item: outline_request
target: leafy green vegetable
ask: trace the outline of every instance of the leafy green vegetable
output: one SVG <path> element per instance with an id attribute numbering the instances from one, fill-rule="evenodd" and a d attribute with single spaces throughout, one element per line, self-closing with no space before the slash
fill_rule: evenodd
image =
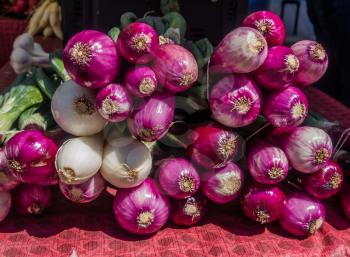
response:
<path id="1" fill-rule="evenodd" d="M 163 19 L 164 24 L 166 29 L 170 28 L 179 29 L 180 34 L 181 38 L 184 38 L 187 28 L 187 23 L 183 16 L 180 13 L 176 12 L 170 12 L 163 16 L 162 21 Z"/>
<path id="2" fill-rule="evenodd" d="M 52 99 L 53 95 L 57 88 L 57 86 L 53 80 L 44 72 L 42 68 L 37 68 L 34 70 L 35 76 L 35 80 L 36 78 L 37 85 L 46 96 L 50 99 Z"/>
<path id="3" fill-rule="evenodd" d="M 112 28 L 108 31 L 108 35 L 112 38 L 112 40 L 116 43 L 120 33 L 120 29 L 118 27 L 114 27 Z"/>
<path id="4" fill-rule="evenodd" d="M 157 31 L 158 35 L 161 35 L 165 33 L 165 26 L 161 17 L 151 16 L 146 16 L 137 20 L 140 22 L 142 22 L 147 24 L 151 26 Z"/>
<path id="5" fill-rule="evenodd" d="M 0 132 L 8 131 L 14 123 L 19 117 L 23 111 L 36 104 L 42 103 L 45 100 L 41 92 L 35 85 L 35 80 L 33 74 L 27 73 L 24 80 L 19 82 L 18 84 L 12 85 L 8 92 L 3 95 L 3 100 L 0 109 Z"/>
<path id="6" fill-rule="evenodd" d="M 18 128 L 21 130 L 32 128 L 39 129 L 45 131 L 49 128 L 51 128 L 55 123 L 53 119 L 52 115 L 50 111 L 49 104 L 46 104 L 42 105 L 37 105 L 30 108 L 24 111 L 20 116 L 18 120 Z"/>
<path id="7" fill-rule="evenodd" d="M 131 12 L 125 12 L 125 13 L 121 15 L 120 20 L 120 26 L 122 30 L 124 28 L 131 23 L 136 21 L 138 18 L 135 13 Z"/>
<path id="8" fill-rule="evenodd" d="M 62 54 L 63 54 L 61 50 L 60 50 L 50 53 L 49 59 L 50 57 L 50 63 L 52 67 L 55 71 L 61 78 L 63 81 L 67 81 L 71 79 L 64 67 L 62 56 Z"/>

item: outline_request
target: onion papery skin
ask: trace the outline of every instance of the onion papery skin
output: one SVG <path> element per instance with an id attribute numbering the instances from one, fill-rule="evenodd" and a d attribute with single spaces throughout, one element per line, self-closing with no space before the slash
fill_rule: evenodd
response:
<path id="1" fill-rule="evenodd" d="M 56 123 L 67 133 L 77 136 L 88 136 L 96 134 L 104 129 L 107 123 L 107 121 L 100 115 L 95 106 L 96 98 L 95 92 L 87 88 L 81 87 L 72 81 L 68 81 L 58 87 L 53 96 L 51 104 L 51 110 Z"/>
<path id="2" fill-rule="evenodd" d="M 158 170 L 159 182 L 160 186 L 167 195 L 174 198 L 180 199 L 184 199 L 190 197 L 196 193 L 200 185 L 200 178 L 195 168 L 188 160 L 181 158 L 174 158 L 170 159 L 164 159 Z"/>
<path id="3" fill-rule="evenodd" d="M 18 133 L 9 140 L 6 145 L 4 150 L 7 161 L 8 173 L 18 181 L 27 183 L 46 184 L 57 184 L 57 176 L 54 164 L 55 158 L 58 148 L 54 141 L 44 135 L 41 131 L 35 130 L 27 130 Z"/>
<path id="4" fill-rule="evenodd" d="M 108 141 L 104 147 L 101 171 L 102 176 L 111 184 L 119 188 L 131 188 L 140 185 L 149 175 L 152 168 L 152 156 L 150 150 L 145 144 L 130 137 L 122 137 L 114 139 Z"/>
<path id="5" fill-rule="evenodd" d="M 322 45 L 317 42 L 308 40 L 304 40 L 297 42 L 290 47 L 298 58 L 300 63 L 300 68 L 296 75 L 295 79 L 295 83 L 302 86 L 308 86 L 318 81 L 325 73 L 327 69 L 328 65 L 328 57 L 326 52 Z"/>
<path id="6" fill-rule="evenodd" d="M 308 113 L 308 102 L 306 97 L 304 93 L 299 89 L 295 87 L 291 86 L 290 87 L 276 91 L 270 93 L 265 99 L 263 105 L 262 111 L 265 116 L 273 126 L 278 127 L 292 127 L 299 126 L 305 119 Z"/>
<path id="7" fill-rule="evenodd" d="M 155 73 L 150 67 L 146 66 L 135 66 L 137 67 L 132 67 L 128 70 L 126 74 L 125 73 L 124 83 L 128 90 L 131 94 L 137 97 L 148 97 L 152 95 L 157 89 L 158 83 L 157 78 Z"/>
<path id="8" fill-rule="evenodd" d="M 175 224 L 181 226 L 190 226 L 198 223 L 205 214 L 207 207 L 207 200 L 202 194 L 198 193 L 188 198 L 179 200 L 171 200 L 171 209 L 170 220 Z"/>
<path id="9" fill-rule="evenodd" d="M 264 184 L 274 184 L 278 183 L 286 178 L 288 171 L 289 166 L 288 164 L 288 160 L 283 150 L 264 141 L 258 140 L 252 144 L 248 151 L 247 158 L 248 168 L 253 178 L 258 182 Z"/>
<path id="10" fill-rule="evenodd" d="M 211 124 L 202 126 L 196 127 L 192 132 L 191 144 L 187 148 L 187 153 L 190 158 L 190 160 L 201 166 L 205 168 L 220 168 L 226 165 L 230 161 L 234 159 L 238 154 L 242 147 L 243 143 L 241 139 L 238 134 L 223 127 L 217 125 Z"/>
<path id="11" fill-rule="evenodd" d="M 246 27 L 250 27 L 255 29 L 259 31 L 265 38 L 269 47 L 272 47 L 277 45 L 281 45 L 285 42 L 286 30 L 284 24 L 280 17 L 274 13 L 269 11 L 259 11 L 252 13 L 246 17 L 243 21 L 242 25 Z"/>
<path id="12" fill-rule="evenodd" d="M 240 193 L 244 185 L 244 174 L 240 168 L 235 164 L 233 162 L 229 162 L 225 167 L 219 169 L 211 170 L 203 174 L 201 182 L 201 188 L 204 195 L 212 201 L 219 204 L 224 204 L 229 202 L 235 199 Z"/>
<path id="13" fill-rule="evenodd" d="M 124 28 L 119 35 L 118 39 L 117 44 L 118 49 L 122 57 L 127 61 L 131 63 L 143 63 L 149 58 L 143 58 L 146 56 L 153 53 L 157 49 L 159 45 L 159 41 L 157 33 L 150 25 L 143 23 L 137 22 L 133 22 Z"/>
<path id="14" fill-rule="evenodd" d="M 131 111 L 133 103 L 130 95 L 125 87 L 119 84 L 110 84 L 100 90 L 96 97 L 96 106 L 98 111 L 103 118 L 111 122 L 119 122 L 125 120 L 129 115 Z"/>
<path id="15" fill-rule="evenodd" d="M 55 163 L 56 169 L 60 180 L 66 184 L 81 184 L 85 182 L 95 175 L 100 169 L 102 164 L 102 159 L 104 139 L 101 133 L 93 136 L 87 137 L 79 137 L 70 139 L 64 142 L 58 151 L 56 156 Z"/>
<path id="16" fill-rule="evenodd" d="M 316 199 L 314 199 L 302 193 L 292 193 L 291 195 L 287 195 L 286 203 L 283 210 L 283 214 L 279 221 L 280 225 L 287 231 L 292 234 L 298 236 L 308 236 L 314 234 L 322 225 L 325 218 L 325 210 L 323 204 Z"/>
<path id="17" fill-rule="evenodd" d="M 248 188 L 243 198 L 243 211 L 245 215 L 249 218 L 262 224 L 270 223 L 278 219 L 282 216 L 284 207 L 286 201 L 286 197 L 282 190 L 275 186 L 267 185 L 263 185 L 255 183 Z"/>
<path id="18" fill-rule="evenodd" d="M 69 40 L 64 49 L 63 56 L 63 60 L 65 68 L 70 76 L 75 82 L 84 87 L 95 88 L 100 88 L 110 83 L 115 79 L 119 72 L 120 66 L 120 58 L 115 44 L 112 39 L 105 34 L 94 30 L 85 30 L 76 34 Z"/>
<path id="19" fill-rule="evenodd" d="M 215 119 L 222 124 L 229 127 L 242 127 L 250 124 L 256 119 L 260 111 L 261 103 L 261 95 L 259 90 L 255 83 L 248 76 L 236 74 L 234 75 L 225 77 L 213 86 L 210 95 L 209 101 L 211 110 Z"/>
<path id="20" fill-rule="evenodd" d="M 293 52 L 289 47 L 281 46 L 276 46 L 268 49 L 267 57 L 264 62 L 259 69 L 255 71 L 254 76 L 257 83 L 265 88 L 275 90 L 285 88 L 289 86 L 293 85 L 296 75 L 296 74 L 300 68 L 299 60 L 298 59 Z"/>
<path id="21" fill-rule="evenodd" d="M 50 207 L 52 203 L 52 194 L 50 186 L 46 186 L 31 184 L 22 184 L 13 190 L 12 198 L 14 207 L 17 211 L 25 215 L 40 215 Z"/>
<path id="22" fill-rule="evenodd" d="M 329 160 L 326 165 L 316 172 L 311 174 L 307 174 L 302 180 L 303 181 L 303 185 L 306 191 L 313 196 L 319 199 L 325 199 L 330 197 L 336 194 L 340 189 L 342 185 L 343 181 L 343 173 L 339 165 Z"/>
<path id="23" fill-rule="evenodd" d="M 149 142 L 159 140 L 168 130 L 174 117 L 175 104 L 175 100 L 173 94 L 163 91 L 165 92 L 156 93 L 151 97 L 146 99 L 135 107 L 131 115 L 128 120 L 128 127 L 133 136 L 134 136 L 138 139 Z"/>
<path id="24" fill-rule="evenodd" d="M 332 142 L 327 133 L 320 129 L 312 127 L 304 126 L 303 127 L 287 128 L 278 128 L 272 133 L 273 141 L 279 145 L 284 151 L 288 159 L 291 166 L 298 171 L 304 173 L 313 173 L 325 166 L 332 155 Z"/>
<path id="25" fill-rule="evenodd" d="M 192 53 L 183 47 L 179 45 L 173 44 L 167 44 L 159 47 L 156 51 L 154 55 L 155 59 L 153 69 L 158 79 L 159 83 L 165 87 L 168 90 L 172 92 L 182 92 L 188 89 L 197 81 L 198 77 L 198 65 Z"/>
<path id="26" fill-rule="evenodd" d="M 7 191 L 0 191 L 0 222 L 2 222 L 7 216 L 11 208 L 12 202 L 11 194 Z"/>
<path id="27" fill-rule="evenodd" d="M 148 177 L 142 184 L 137 187 L 128 189 L 122 189 L 118 191 L 114 201 L 114 213 L 117 221 L 121 227 L 131 233 L 143 235 L 153 233 L 161 229 L 161 228 L 167 221 L 170 211 L 170 207 L 168 199 L 164 196 L 160 194 L 155 182 Z"/>
<path id="28" fill-rule="evenodd" d="M 18 181 L 13 177 L 9 174 L 7 165 L 7 161 L 4 150 L 0 148 L 0 192 L 7 191 L 8 191 L 14 188 L 20 184 L 20 182 Z M 0 219 L 1 222 L 1 218 Z"/>
<path id="29" fill-rule="evenodd" d="M 215 49 L 210 61 L 210 71 L 221 73 L 248 73 L 257 70 L 262 65 L 266 58 L 268 46 L 266 41 L 262 34 L 253 28 L 245 27 L 239 27 L 226 35 L 224 38 Z"/>
<path id="30" fill-rule="evenodd" d="M 342 187 L 338 195 L 337 195 L 339 199 L 341 206 L 343 212 L 345 216 L 349 219 L 350 219 L 350 186 L 348 181 L 346 181 Z"/>
<path id="31" fill-rule="evenodd" d="M 97 173 L 87 181 L 81 184 L 74 185 L 66 184 L 60 181 L 59 184 L 60 189 L 63 195 L 69 200 L 73 202 L 80 203 L 88 203 L 93 201 L 94 200 L 105 190 L 106 184 L 105 180 L 103 178 L 100 173 Z"/>

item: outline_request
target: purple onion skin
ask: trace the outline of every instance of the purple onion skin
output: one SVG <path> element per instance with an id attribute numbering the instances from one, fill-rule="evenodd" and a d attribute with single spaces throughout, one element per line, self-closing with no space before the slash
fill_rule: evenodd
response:
<path id="1" fill-rule="evenodd" d="M 87 181 L 81 184 L 75 185 L 69 185 L 59 181 L 59 186 L 61 191 L 66 198 L 71 201 L 78 203 L 88 203 L 93 201 L 104 191 L 106 187 L 106 183 L 99 172 L 92 177 Z"/>
<path id="2" fill-rule="evenodd" d="M 313 234 L 320 228 L 322 224 L 325 219 L 325 210 L 323 204 L 316 199 L 314 199 L 302 193 L 293 193 L 287 196 L 286 204 L 285 204 L 282 217 L 279 220 L 280 225 L 287 231 L 292 234 L 296 236 L 308 236 Z"/>
<path id="3" fill-rule="evenodd" d="M 115 44 L 112 39 L 105 34 L 94 30 L 85 30 L 76 34 L 69 40 L 64 49 L 63 60 L 65 68 L 72 79 L 78 84 L 85 87 L 94 88 L 100 88 L 110 83 L 115 79 L 119 72 L 120 66 L 120 58 Z"/>
<path id="4" fill-rule="evenodd" d="M 119 122 L 125 120 L 129 115 L 131 111 L 133 105 L 133 101 L 126 88 L 119 84 L 110 84 L 100 90 L 96 97 L 96 105 L 97 109 L 102 117 L 107 120 L 111 122 Z"/>
<path id="5" fill-rule="evenodd" d="M 200 185 L 200 178 L 198 173 L 195 168 L 188 160 L 181 158 L 174 158 L 172 159 L 167 159 L 163 161 L 158 170 L 159 182 L 162 189 L 168 196 L 179 199 L 184 199 L 190 197 L 196 193 Z"/>
<path id="6" fill-rule="evenodd" d="M 58 148 L 54 141 L 45 136 L 43 133 L 37 130 L 27 130 L 18 133 L 9 140 L 6 145 L 4 150 L 7 161 L 8 169 L 9 174 L 19 181 L 26 183 L 33 183 L 47 185 L 57 184 L 57 175 L 54 163 Z"/>
<path id="7" fill-rule="evenodd" d="M 288 88 L 272 92 L 265 98 L 263 105 L 262 111 L 265 116 L 273 126 L 278 127 L 295 127 L 300 125 L 305 119 L 308 113 L 308 102 L 306 97 L 304 93 L 299 89 L 295 87 L 291 86 Z"/>
<path id="8" fill-rule="evenodd" d="M 124 83 L 131 94 L 137 97 L 148 97 L 152 95 L 157 89 L 158 83 L 157 78 L 154 72 L 150 67 L 146 66 L 137 66 L 135 67 L 131 67 L 127 72 L 124 79 Z"/>
<path id="9" fill-rule="evenodd" d="M 4 150 L 2 149 L 0 149 L 0 192 L 7 191 L 8 191 L 14 188 L 20 184 L 20 183 L 11 176 L 10 175 L 8 171 L 7 165 L 7 161 Z"/>
<path id="10" fill-rule="evenodd" d="M 179 45 L 173 44 L 167 44 L 159 47 L 154 55 L 155 59 L 153 69 L 158 79 L 160 84 L 162 85 L 168 90 L 172 92 L 182 92 L 188 89 L 197 81 L 198 77 L 198 65 L 193 55 L 188 50 L 183 47 Z"/>
<path id="11" fill-rule="evenodd" d="M 293 85 L 296 75 L 296 74 L 299 69 L 299 61 L 290 48 L 283 46 L 276 46 L 269 49 L 266 59 L 262 65 L 254 74 L 256 82 L 260 85 L 268 89 L 275 90 L 285 88 L 289 86 Z"/>
<path id="12" fill-rule="evenodd" d="M 255 83 L 247 75 L 235 75 L 227 76 L 214 85 L 211 91 L 209 100 L 214 119 L 226 126 L 235 128 L 236 127 L 242 127 L 251 124 L 256 119 L 259 114 L 261 105 L 261 94 Z"/>
<path id="13" fill-rule="evenodd" d="M 262 34 L 253 28 L 245 27 L 239 27 L 226 35 L 224 38 L 215 49 L 210 61 L 211 71 L 219 73 L 247 73 L 255 71 L 262 65 L 266 58 L 268 46 L 266 41 Z"/>
<path id="14" fill-rule="evenodd" d="M 174 117 L 175 101 L 173 94 L 163 91 L 165 92 L 156 93 L 149 98 L 147 98 L 135 108 L 128 120 L 128 126 L 131 133 L 138 139 L 149 142 L 159 140 L 168 130 Z"/>
<path id="15" fill-rule="evenodd" d="M 119 190 L 114 201 L 114 210 L 115 218 L 122 228 L 131 233 L 141 235 L 150 234 L 160 230 L 162 226 L 166 223 L 170 212 L 170 207 L 168 199 L 165 196 L 161 195 L 156 183 L 148 177 L 142 184 L 135 188 L 123 189 Z"/>
<path id="16" fill-rule="evenodd" d="M 235 164 L 233 162 L 229 162 L 225 167 L 218 169 L 213 169 L 203 174 L 201 188 L 204 195 L 212 201 L 219 204 L 224 204 L 230 202 L 236 198 L 240 193 L 244 185 L 244 174 L 240 168 Z"/>
<path id="17" fill-rule="evenodd" d="M 119 35 L 118 39 L 117 44 L 118 49 L 122 57 L 127 61 L 131 63 L 146 63 L 149 61 L 148 58 L 143 58 L 146 56 L 153 53 L 157 49 L 159 45 L 159 41 L 157 33 L 150 25 L 143 23 L 137 22 L 133 22 L 124 28 Z"/>
<path id="18" fill-rule="evenodd" d="M 303 185 L 306 191 L 311 195 L 319 199 L 325 199 L 337 194 L 340 189 L 343 182 L 343 174 L 341 169 L 338 164 L 331 161 L 328 161 L 326 165 L 322 168 L 316 172 L 311 174 L 307 174 L 303 179 Z"/>
<path id="19" fill-rule="evenodd" d="M 265 38 L 269 46 L 272 47 L 278 45 L 283 45 L 284 41 L 285 41 L 286 31 L 284 24 L 280 17 L 274 13 L 269 11 L 258 11 L 253 13 L 252 13 L 246 17 L 243 21 L 242 25 L 245 27 L 250 27 L 255 29 L 259 31 Z"/>
<path id="20" fill-rule="evenodd" d="M 286 201 L 286 197 L 282 190 L 275 186 L 267 185 L 263 185 L 255 183 L 250 186 L 244 196 L 243 203 L 243 211 L 245 215 L 249 218 L 262 224 L 273 222 L 281 217 L 283 213 L 283 209 Z"/>
<path id="21" fill-rule="evenodd" d="M 345 216 L 349 219 L 350 219 L 350 186 L 348 181 L 346 181 L 342 187 L 338 195 L 339 200 L 341 205 L 342 210 Z"/>
<path id="22" fill-rule="evenodd" d="M 212 124 L 196 127 L 192 132 L 190 145 L 187 148 L 187 154 L 193 162 L 202 167 L 207 168 L 220 168 L 226 165 L 229 161 L 234 160 L 237 156 L 240 150 L 243 146 L 238 134 L 226 128 Z"/>
<path id="23" fill-rule="evenodd" d="M 325 73 L 327 69 L 328 65 L 328 58 L 327 54 L 322 46 L 318 43 L 314 41 L 307 40 L 303 40 L 298 42 L 297 41 L 294 45 L 290 46 L 294 53 L 298 57 L 300 64 L 300 68 L 296 75 L 295 79 L 295 83 L 301 86 L 308 86 L 318 81 Z"/>
<path id="24" fill-rule="evenodd" d="M 248 168 L 253 178 L 258 182 L 264 184 L 276 184 L 285 179 L 288 173 L 288 160 L 283 150 L 266 142 L 259 140 L 253 144 L 250 148 L 248 152 L 247 157 Z"/>
<path id="25" fill-rule="evenodd" d="M 12 202 L 12 200 L 11 195 L 9 191 L 0 191 L 0 222 L 2 222 L 7 216 L 11 208 Z"/>
<path id="26" fill-rule="evenodd" d="M 202 194 L 198 193 L 188 198 L 179 200 L 171 200 L 171 211 L 170 218 L 173 223 L 180 226 L 191 226 L 199 222 L 205 214 L 207 207 L 207 200 Z"/>
<path id="27" fill-rule="evenodd" d="M 301 127 L 295 127 L 277 128 L 267 136 L 271 142 L 278 145 L 284 150 L 291 166 L 298 171 L 304 173 L 312 173 L 324 167 L 332 155 L 333 148 L 331 139 L 323 130 L 312 127 L 305 126 Z"/>
<path id="28" fill-rule="evenodd" d="M 25 215 L 40 215 L 50 207 L 52 203 L 52 194 L 50 186 L 46 186 L 31 184 L 22 184 L 13 190 L 13 196 L 12 194 L 13 200 L 14 208 L 19 212 Z"/>

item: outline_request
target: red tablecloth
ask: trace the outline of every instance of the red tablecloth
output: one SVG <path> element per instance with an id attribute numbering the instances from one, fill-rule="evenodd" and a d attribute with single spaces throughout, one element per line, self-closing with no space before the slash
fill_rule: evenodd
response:
<path id="1" fill-rule="evenodd" d="M 189 228 L 182 228 L 169 224 L 156 234 L 148 237 L 133 236 L 123 231 L 115 221 L 112 212 L 112 206 L 113 196 L 106 192 L 93 203 L 85 205 L 76 205 L 63 198 L 60 193 L 56 191 L 54 205 L 50 212 L 40 217 L 24 217 L 13 211 L 0 226 L 0 255 L 7 257 L 43 256 L 48 257 L 60 256 L 64 257 L 71 256 L 73 249 L 79 257 L 85 256 L 102 257 L 110 256 L 131 257 L 192 257 L 215 256 L 227 257 L 231 256 L 244 257 L 259 256 L 274 257 L 281 256 L 290 257 L 305 256 L 309 257 L 330 256 L 335 257 L 350 256 L 350 222 L 343 216 L 335 199 L 327 201 L 327 216 L 326 221 L 320 231 L 308 238 L 299 238 L 291 236 L 285 232 L 276 224 L 262 226 L 245 218 L 239 209 L 234 206 L 226 208 L 212 208 L 205 218 L 196 226 Z M 311 107 L 327 116 L 330 120 L 336 120 L 350 127 L 350 110 L 333 99 L 314 88 L 308 88 L 306 92 L 310 100 Z M 0 87 L 7 85 L 14 77 L 8 64 L 0 72 Z"/>

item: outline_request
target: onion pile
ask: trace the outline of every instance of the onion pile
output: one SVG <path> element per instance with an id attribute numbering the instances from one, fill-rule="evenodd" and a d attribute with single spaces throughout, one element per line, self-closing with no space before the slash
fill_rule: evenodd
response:
<path id="1" fill-rule="evenodd" d="M 114 216 L 120 227 L 130 233 L 141 235 L 156 233 L 170 221 L 179 226 L 197 225 L 206 214 L 208 206 L 239 204 L 246 217 L 261 224 L 277 222 L 288 232 L 297 236 L 306 236 L 316 233 L 325 219 L 325 208 L 318 199 L 326 199 L 337 194 L 343 183 L 343 172 L 332 156 L 341 149 L 334 149 L 330 136 L 321 129 L 306 125 L 309 112 L 308 100 L 300 86 L 309 86 L 319 80 L 327 70 L 328 58 L 320 43 L 307 40 L 300 41 L 289 47 L 283 46 L 285 39 L 285 28 L 281 19 L 275 14 L 268 11 L 258 11 L 244 19 L 242 26 L 228 33 L 214 50 L 207 39 L 192 42 L 184 38 L 186 25 L 180 14 L 173 12 L 161 17 L 147 16 L 141 19 L 121 19 L 121 30 L 115 27 L 107 34 L 91 30 L 80 31 L 70 39 L 64 49 L 63 58 L 54 68 L 72 77 L 52 91 L 51 110 L 54 121 L 65 133 L 59 144 L 49 137 L 50 133 L 33 130 L 18 131 L 0 150 L 0 222 L 6 217 L 11 205 L 11 194 L 14 208 L 24 215 L 38 215 L 49 209 L 52 204 L 51 186 L 59 187 L 62 195 L 74 204 L 85 204 L 97 200 L 108 186 L 116 189 L 113 207 Z M 350 218 L 350 201 L 348 189 L 344 187 L 339 196 L 345 213 Z"/>

